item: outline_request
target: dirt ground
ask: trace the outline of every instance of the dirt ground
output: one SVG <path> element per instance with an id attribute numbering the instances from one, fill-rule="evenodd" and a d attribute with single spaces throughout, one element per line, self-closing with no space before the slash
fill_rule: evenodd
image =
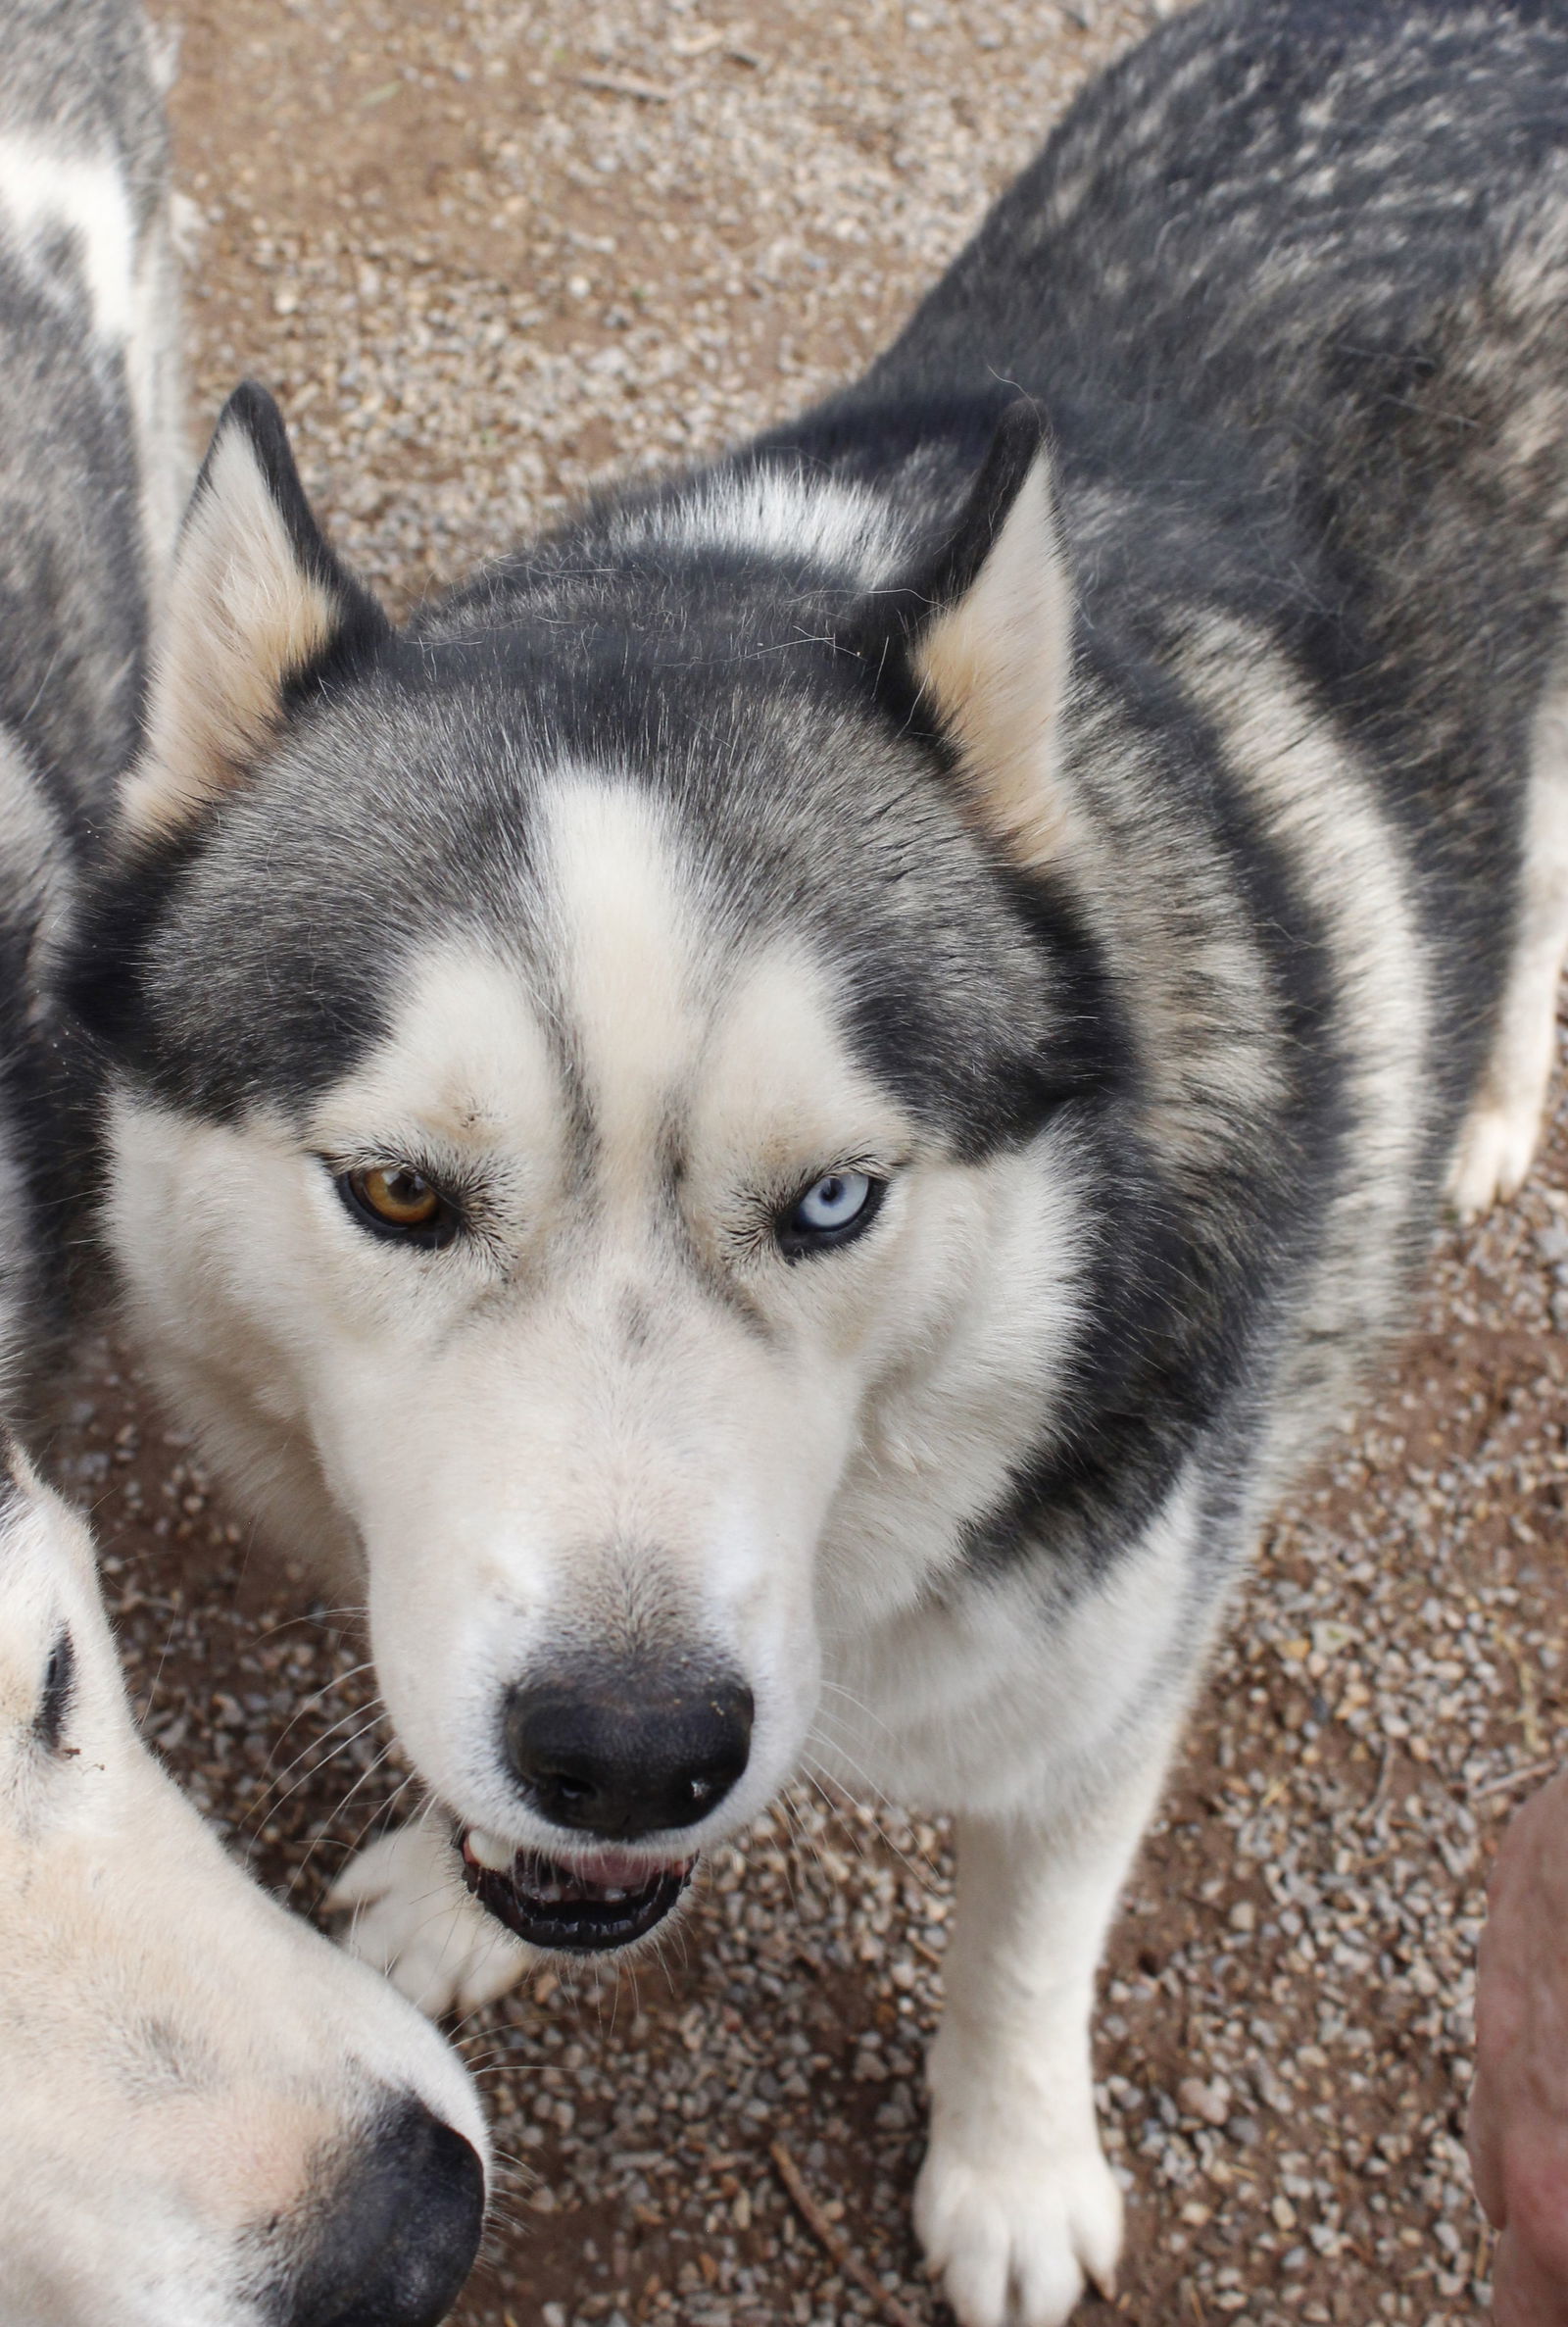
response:
<path id="1" fill-rule="evenodd" d="M 189 248 L 193 402 L 200 429 L 242 372 L 270 381 L 294 424 L 308 479 L 346 553 L 400 605 L 514 538 L 593 480 L 721 444 L 850 373 L 899 320 L 1088 71 L 1148 25 L 1132 5 L 780 0 L 747 18 L 715 1 L 161 0 L 183 44 L 174 107 Z M 1484 2307 L 1487 2250 L 1461 2160 L 1473 1953 L 1488 1863 L 1505 1816 L 1564 1745 L 1568 1583 L 1560 1554 L 1568 1471 L 1568 1114 L 1524 1198 L 1474 1233 L 1441 1239 L 1416 1337 L 1371 1408 L 1280 1520 L 1204 1696 L 1169 1802 L 1113 1933 L 1097 2053 L 1108 2141 L 1131 2193 L 1131 2239 L 1119 2300 L 1083 2315 L 1190 2327 L 1211 2320 L 1458 2323 Z M 459 2316 L 471 2327 L 939 2320 L 906 2226 L 920 2139 L 919 2057 L 936 2013 L 951 1881 L 942 1835 L 892 1806 L 836 1804 L 808 1789 L 716 1864 L 662 1966 L 541 1977 L 460 2033 L 486 2086 L 507 2171 L 484 2260 Z M 58 1458 L 96 1514 L 134 1685 L 170 1762 L 268 1878 L 311 1909 L 349 1849 L 383 1822 L 408 1777 L 378 1727 L 350 1610 L 312 1609 L 302 1579 L 265 1567 L 114 1349 L 89 1354 Z M 792 2164 L 814 2203 L 808 2219 L 785 2185 Z"/>

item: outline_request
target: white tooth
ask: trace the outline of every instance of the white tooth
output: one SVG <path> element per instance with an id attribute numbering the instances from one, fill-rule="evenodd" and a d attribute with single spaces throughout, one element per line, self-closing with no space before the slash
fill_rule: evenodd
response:
<path id="1" fill-rule="evenodd" d="M 466 1839 L 467 1852 L 473 1860 L 488 1870 L 504 1873 L 511 1867 L 514 1854 L 511 1846 L 481 1829 L 469 1829 Z"/>
<path id="2" fill-rule="evenodd" d="M 627 1896 L 626 1890 L 617 1887 L 605 1886 L 601 1894 L 602 1900 L 607 1903 L 616 1903 L 624 1901 Z"/>

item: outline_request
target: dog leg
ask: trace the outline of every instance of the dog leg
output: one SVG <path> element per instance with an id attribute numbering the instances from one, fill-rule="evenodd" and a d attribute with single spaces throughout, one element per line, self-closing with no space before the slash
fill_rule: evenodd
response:
<path id="1" fill-rule="evenodd" d="M 961 2327 L 1059 2327 L 1090 2281 L 1110 2293 L 1122 2240 L 1122 2194 L 1100 2149 L 1093 2098 L 1089 2025 L 1097 1964 L 1115 1899 L 1158 1791 L 1165 1756 L 1154 1753 L 1155 1767 L 1068 1828 L 965 1819 L 958 1824 L 958 1902 L 946 1966 L 947 2007 L 930 2058 L 931 2131 L 914 2203 L 917 2233 Z"/>
<path id="2" fill-rule="evenodd" d="M 382 1836 L 355 1857 L 325 1897 L 324 1907 L 329 1914 L 353 1913 L 341 1943 L 347 1952 L 386 1975 L 405 1997 L 431 2016 L 474 2010 L 511 1989 L 536 1958 L 536 1952 L 512 1936 L 467 1895 L 449 1839 L 433 1824 L 416 1821 Z"/>
<path id="3" fill-rule="evenodd" d="M 1462 1216 L 1469 1217 L 1515 1194 L 1527 1175 L 1539 1142 L 1555 1048 L 1558 987 L 1568 941 L 1568 686 L 1559 680 L 1550 688 L 1537 719 L 1523 847 L 1516 941 L 1494 1042 L 1480 1091 L 1462 1129 L 1446 1188 L 1450 1200 Z"/>

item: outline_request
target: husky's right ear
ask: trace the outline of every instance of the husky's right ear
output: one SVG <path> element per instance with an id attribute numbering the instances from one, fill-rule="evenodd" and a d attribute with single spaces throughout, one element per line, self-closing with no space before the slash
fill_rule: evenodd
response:
<path id="1" fill-rule="evenodd" d="M 1004 412 L 957 524 L 934 564 L 906 587 L 906 664 L 919 702 L 935 712 L 939 727 L 956 750 L 967 812 L 1014 864 L 1039 868 L 1059 856 L 1068 834 L 1068 806 L 1059 776 L 1059 726 L 1071 669 L 1072 599 L 1058 530 L 1050 452 L 1042 417 L 1035 405 L 1021 400 Z"/>
<path id="2" fill-rule="evenodd" d="M 122 813 L 131 842 L 150 842 L 177 834 L 240 780 L 279 725 L 288 688 L 329 658 L 372 646 L 390 630 L 379 605 L 344 570 L 319 532 L 301 484 L 280 414 L 268 391 L 249 381 L 233 392 L 220 417 L 180 535 L 154 653 L 144 751 L 126 782 Z"/>

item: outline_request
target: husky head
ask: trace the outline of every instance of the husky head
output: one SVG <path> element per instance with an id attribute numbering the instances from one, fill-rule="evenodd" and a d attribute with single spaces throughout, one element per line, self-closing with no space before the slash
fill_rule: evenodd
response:
<path id="1" fill-rule="evenodd" d="M 111 1236 L 153 1362 L 214 1461 L 290 1546 L 333 1554 L 364 1578 L 379 1682 L 404 1743 L 466 1837 L 471 1887 L 536 1945 L 619 1946 L 662 1918 L 702 1844 L 753 1816 L 835 1715 L 821 1681 L 847 1640 L 917 1607 L 970 1554 L 973 1523 L 1006 1498 L 1018 1446 L 1046 1461 L 1072 1397 L 1071 1347 L 1091 1253 L 1082 1186 L 1115 1081 L 1094 958 L 1051 870 L 1072 844 L 1051 772 L 1069 645 L 1048 473 L 1031 418 L 1005 421 L 940 554 L 912 569 L 898 523 L 865 489 L 757 462 L 600 513 L 395 631 L 331 555 L 311 518 L 270 403 L 243 389 L 222 417 L 185 526 L 144 757 L 128 790 L 123 859 L 92 917 L 79 1008 L 113 1060 Z"/>
<path id="2" fill-rule="evenodd" d="M 11 1457 L 0 1484 L 0 2314 L 14 2327 L 419 2327 L 443 2317 L 473 2257 L 484 2204 L 483 2132 L 466 2075 L 432 2029 L 383 1984 L 265 1897 L 229 1859 L 134 1734 L 82 1524 Z"/>

